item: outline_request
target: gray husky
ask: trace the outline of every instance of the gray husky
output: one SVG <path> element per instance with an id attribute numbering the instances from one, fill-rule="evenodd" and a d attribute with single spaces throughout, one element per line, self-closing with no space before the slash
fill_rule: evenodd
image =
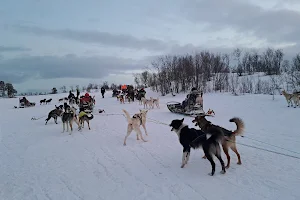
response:
<path id="1" fill-rule="evenodd" d="M 68 108 L 65 112 L 64 111 L 62 115 L 63 129 L 63 133 L 65 130 L 65 124 L 67 127 L 67 133 L 69 130 L 69 125 L 71 130 L 70 135 L 73 130 L 73 127 L 72 127 L 74 119 L 74 114 L 72 110 L 70 109 L 72 108 Z"/>
<path id="2" fill-rule="evenodd" d="M 45 125 L 47 125 L 47 122 L 52 118 L 54 118 L 55 123 L 58 124 L 57 121 L 57 117 L 61 117 L 63 113 L 63 111 L 64 110 L 60 109 L 60 107 L 56 107 L 54 110 L 50 111 L 46 120 L 44 121 L 46 121 Z"/>

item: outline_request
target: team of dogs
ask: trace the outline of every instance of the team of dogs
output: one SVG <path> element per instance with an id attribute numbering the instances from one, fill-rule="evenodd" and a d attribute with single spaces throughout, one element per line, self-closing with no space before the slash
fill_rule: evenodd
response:
<path id="1" fill-rule="evenodd" d="M 190 155 L 191 148 L 196 149 L 202 148 L 204 152 L 203 158 L 207 159 L 210 163 L 212 168 L 210 175 L 213 176 L 215 173 L 215 163 L 212 156 L 216 156 L 220 162 L 222 167 L 221 173 L 226 173 L 226 168 L 230 168 L 230 161 L 229 148 L 237 155 L 238 160 L 237 164 L 242 165 L 241 158 L 236 146 L 236 136 L 242 136 L 244 129 L 244 123 L 242 119 L 236 117 L 229 120 L 230 122 L 234 122 L 238 128 L 234 131 L 231 131 L 219 126 L 212 123 L 206 119 L 207 116 L 211 116 L 214 112 L 213 110 L 209 109 L 208 113 L 204 114 L 205 115 L 196 116 L 192 122 L 195 123 L 195 126 L 199 126 L 200 129 L 191 128 L 186 124 L 184 122 L 184 118 L 172 120 L 169 126 L 171 127 L 171 131 L 173 131 L 177 134 L 179 141 L 183 148 L 183 151 L 181 168 L 183 168 L 188 162 Z M 143 137 L 140 127 L 142 126 L 144 130 L 146 135 L 148 135 L 146 127 L 147 116 L 148 110 L 140 110 L 140 112 L 135 114 L 131 117 L 127 110 L 123 109 L 128 123 L 127 128 L 127 133 L 124 139 L 123 145 L 125 146 L 128 136 L 134 131 L 136 132 L 137 140 L 141 139 L 142 141 L 147 142 Z M 227 165 L 225 166 L 224 162 L 221 156 L 220 142 L 227 159 Z"/>
<path id="2" fill-rule="evenodd" d="M 157 108 L 161 108 L 159 106 L 159 98 L 156 98 L 150 97 L 150 99 L 148 99 L 144 97 L 142 97 L 139 101 L 139 105 L 144 105 L 144 109 L 154 109 L 155 105 Z M 130 96 L 122 94 L 118 94 L 120 95 L 117 95 L 117 100 L 120 101 L 121 104 L 125 104 L 125 101 L 128 101 L 130 103 L 132 100 Z"/>
<path id="3" fill-rule="evenodd" d="M 219 126 L 213 124 L 204 117 L 216 114 L 210 109 L 205 115 L 198 116 L 192 121 L 195 125 L 200 127 L 200 129 L 190 128 L 184 122 L 184 118 L 174 120 L 170 123 L 171 131 L 173 131 L 177 134 L 179 141 L 183 148 L 183 151 L 181 168 L 185 167 L 189 160 L 191 148 L 194 149 L 198 149 L 202 147 L 204 154 L 203 158 L 209 160 L 212 168 L 210 175 L 213 176 L 215 173 L 215 163 L 212 156 L 216 156 L 220 162 L 222 167 L 221 173 L 226 173 L 226 168 L 230 168 L 230 161 L 229 148 L 237 154 L 239 166 L 242 163 L 240 155 L 237 150 L 236 143 L 236 136 L 242 135 L 244 128 L 244 122 L 239 118 L 233 118 L 228 121 L 236 123 L 237 128 L 235 131 L 231 131 Z M 71 106 L 64 102 L 64 104 L 59 106 L 55 105 L 55 109 L 49 112 L 45 125 L 52 117 L 57 125 L 57 118 L 61 117 L 63 124 L 63 131 L 64 133 L 66 124 L 68 133 L 69 129 L 69 125 L 71 130 L 70 134 L 72 133 L 74 121 L 78 125 L 79 130 L 84 127 L 84 122 L 87 122 L 89 130 L 90 128 L 89 121 L 93 119 L 93 115 L 89 116 L 85 114 L 77 116 L 75 107 Z M 132 132 L 136 132 L 137 140 L 141 140 L 147 142 L 143 137 L 140 127 L 142 126 L 147 136 L 148 134 L 146 124 L 148 110 L 140 110 L 140 112 L 135 114 L 131 117 L 127 110 L 123 110 L 128 123 L 127 128 L 127 132 L 123 144 L 125 147 L 127 139 Z M 141 100 L 145 108 L 148 107 L 152 108 L 156 105 L 159 109 L 159 99 L 150 98 L 148 101 L 144 96 Z M 226 167 L 221 156 L 221 151 L 219 143 L 221 143 L 224 152 L 227 158 L 227 164 Z"/>
<path id="4" fill-rule="evenodd" d="M 210 116 L 215 114 L 213 110 L 209 109 L 207 113 L 203 115 L 197 116 L 191 121 L 201 129 L 190 128 L 188 125 L 184 123 L 184 118 L 172 120 L 170 124 L 171 130 L 177 134 L 179 141 L 183 148 L 183 151 L 181 168 L 184 168 L 188 162 L 190 155 L 191 149 L 198 149 L 202 147 L 204 154 L 203 158 L 207 159 L 210 163 L 212 168 L 210 174 L 212 177 L 215 173 L 215 163 L 213 159 L 213 156 L 217 157 L 222 167 L 222 174 L 226 173 L 226 168 L 230 168 L 230 161 L 229 148 L 237 155 L 238 160 L 237 164 L 242 165 L 241 158 L 236 146 L 236 136 L 242 136 L 245 127 L 243 120 L 237 117 L 232 118 L 228 121 L 235 123 L 237 127 L 235 131 L 231 131 L 220 126 L 214 124 L 206 119 L 207 116 Z M 73 130 L 72 125 L 75 121 L 79 130 L 84 127 L 84 123 L 86 121 L 90 130 L 89 120 L 93 119 L 93 115 L 89 116 L 85 114 L 77 118 L 76 112 L 76 108 L 72 107 L 65 102 L 64 104 L 57 107 L 49 113 L 45 124 L 53 117 L 55 122 L 57 125 L 57 118 L 61 116 L 63 124 L 63 133 L 65 130 L 65 125 L 67 125 L 67 133 L 70 125 L 71 131 Z M 140 110 L 140 112 L 135 114 L 131 117 L 127 111 L 123 109 L 128 123 L 127 128 L 127 132 L 123 144 L 125 147 L 127 139 L 132 132 L 132 131 L 136 132 L 137 140 L 141 140 L 147 142 L 143 137 L 140 127 L 142 126 L 147 136 L 148 134 L 146 127 L 147 116 L 148 110 Z M 289 106 L 295 107 L 299 106 L 300 98 L 300 93 L 289 94 L 284 89 L 282 92 Z M 139 105 L 144 105 L 144 109 L 152 108 L 156 105 L 159 109 L 159 98 L 155 99 L 151 97 L 147 99 L 143 96 L 139 101 Z M 124 104 L 126 98 L 129 103 L 131 98 L 122 94 L 117 96 L 117 100 Z M 227 159 L 227 163 L 226 167 L 221 155 L 221 152 L 220 143 Z M 45 103 L 50 103 L 52 99 L 47 100 L 45 99 L 40 101 L 40 104 Z M 68 98 L 61 98 L 58 102 L 68 101 Z"/>
<path id="5" fill-rule="evenodd" d="M 52 100 L 52 98 L 48 99 L 49 100 L 46 99 L 40 100 L 40 105 L 45 104 L 47 104 L 51 102 Z"/>
<path id="6" fill-rule="evenodd" d="M 66 131 L 69 132 L 69 126 L 71 130 L 69 134 L 71 135 L 71 134 L 73 130 L 73 122 L 75 122 L 77 124 L 78 128 L 78 130 L 82 130 L 80 129 L 84 128 L 84 122 L 86 122 L 90 131 L 91 127 L 90 129 L 90 120 L 94 119 L 93 118 L 93 116 L 91 113 L 90 116 L 81 110 L 80 111 L 78 116 L 76 115 L 76 111 L 77 109 L 73 106 L 68 105 L 65 101 L 64 104 L 59 106 L 56 106 L 55 104 L 55 109 L 51 110 L 48 115 L 47 119 L 44 121 L 46 121 L 45 126 L 52 117 L 57 125 L 57 119 L 59 116 L 62 120 L 63 124 L 63 133 L 65 130 L 65 125 L 67 129 Z"/>

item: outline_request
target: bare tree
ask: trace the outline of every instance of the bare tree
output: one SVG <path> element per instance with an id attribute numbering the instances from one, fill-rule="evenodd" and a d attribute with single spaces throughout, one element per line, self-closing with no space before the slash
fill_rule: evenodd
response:
<path id="1" fill-rule="evenodd" d="M 74 86 L 70 86 L 71 93 L 72 92 L 74 92 Z"/>
<path id="2" fill-rule="evenodd" d="M 66 93 L 67 91 L 66 90 L 66 86 L 62 86 L 61 88 L 60 86 L 60 89 L 62 93 Z"/>

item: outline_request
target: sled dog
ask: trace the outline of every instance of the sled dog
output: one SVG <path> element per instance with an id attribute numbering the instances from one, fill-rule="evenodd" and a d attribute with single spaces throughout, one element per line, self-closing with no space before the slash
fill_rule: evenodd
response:
<path id="1" fill-rule="evenodd" d="M 130 117 L 129 113 L 125 110 L 123 108 L 123 111 L 125 114 L 128 124 L 127 129 L 127 133 L 124 140 L 124 146 L 126 145 L 126 141 L 128 137 L 134 129 L 135 133 L 136 131 L 137 136 L 137 140 L 139 140 L 139 136 L 140 137 L 142 141 L 147 142 L 143 137 L 142 134 L 140 127 L 141 125 L 145 131 L 145 134 L 148 135 L 146 128 L 146 124 L 147 110 L 140 110 L 140 113 L 134 114 L 133 117 Z"/>
<path id="2" fill-rule="evenodd" d="M 234 122 L 236 124 L 237 128 L 235 131 L 231 131 L 219 126 L 213 124 L 204 117 L 206 116 L 198 116 L 191 122 L 196 123 L 195 126 L 199 126 L 203 132 L 211 134 L 215 134 L 216 130 L 221 129 L 224 134 L 224 136 L 221 141 L 222 147 L 225 154 L 227 158 L 227 163 L 226 168 L 230 168 L 230 161 L 229 148 L 233 151 L 234 151 L 237 156 L 238 160 L 237 164 L 241 165 L 242 164 L 240 155 L 237 149 L 236 144 L 236 136 L 239 136 L 243 134 L 244 130 L 244 123 L 242 119 L 236 117 L 229 120 L 230 122 Z M 206 156 L 202 157 L 206 159 Z"/>
<path id="3" fill-rule="evenodd" d="M 300 94 L 294 93 L 295 94 L 291 94 L 287 93 L 284 89 L 282 92 L 282 93 L 284 96 L 288 104 L 288 107 L 290 107 L 290 104 L 293 108 L 293 101 L 294 103 L 294 107 L 295 109 L 298 105 L 299 107 L 299 100 Z"/>
<path id="4" fill-rule="evenodd" d="M 169 126 L 172 127 L 171 131 L 175 131 L 178 136 L 179 141 L 183 148 L 182 163 L 181 168 L 183 168 L 188 162 L 190 155 L 190 150 L 191 148 L 196 149 L 202 148 L 208 160 L 210 161 L 212 168 L 210 175 L 213 176 L 215 172 L 215 163 L 213 159 L 213 155 L 215 155 L 221 163 L 222 169 L 221 173 L 226 173 L 224 161 L 222 160 L 221 153 L 221 149 L 219 143 L 223 136 L 223 133 L 221 129 L 215 129 L 213 134 L 207 139 L 206 135 L 203 131 L 194 129 L 195 128 L 189 128 L 187 124 L 183 124 L 184 118 L 180 120 L 178 119 L 173 120 Z"/>
<path id="5" fill-rule="evenodd" d="M 148 105 L 150 109 L 151 108 L 153 107 L 153 101 L 151 99 L 149 100 L 144 97 L 141 98 L 142 103 L 143 101 L 144 109 L 148 108 Z"/>

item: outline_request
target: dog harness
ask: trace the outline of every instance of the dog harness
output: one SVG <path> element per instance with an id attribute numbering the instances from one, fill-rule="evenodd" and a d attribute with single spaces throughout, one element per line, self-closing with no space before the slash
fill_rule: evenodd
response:
<path id="1" fill-rule="evenodd" d="M 81 111 L 78 116 L 80 118 L 84 116 L 85 115 L 87 114 L 83 111 Z"/>

